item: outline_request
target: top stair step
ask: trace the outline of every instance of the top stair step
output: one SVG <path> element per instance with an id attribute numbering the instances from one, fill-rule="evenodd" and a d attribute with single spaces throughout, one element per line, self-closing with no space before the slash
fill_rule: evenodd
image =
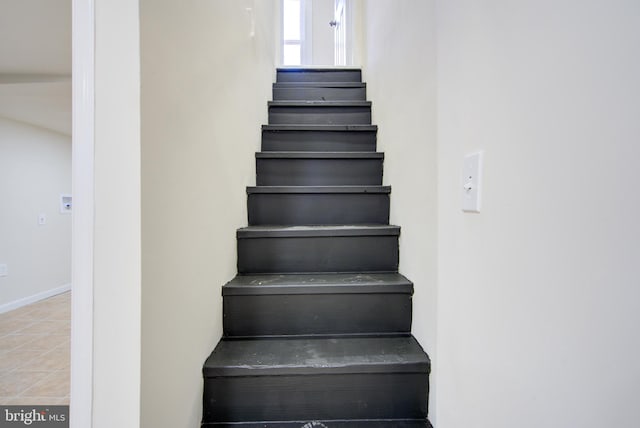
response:
<path id="1" fill-rule="evenodd" d="M 276 74 L 278 83 L 287 82 L 362 82 L 361 69 L 345 68 L 278 68 Z"/>

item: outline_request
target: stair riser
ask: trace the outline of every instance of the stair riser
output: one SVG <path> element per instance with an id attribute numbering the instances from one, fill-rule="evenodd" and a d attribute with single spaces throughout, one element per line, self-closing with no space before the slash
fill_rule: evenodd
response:
<path id="1" fill-rule="evenodd" d="M 286 124 L 311 125 L 366 125 L 371 124 L 371 107 L 359 106 L 269 106 L 269 124 L 279 125 Z"/>
<path id="2" fill-rule="evenodd" d="M 293 273 L 316 272 L 393 272 L 397 271 L 399 254 L 397 236 L 335 236 L 331 237 L 289 237 L 267 238 L 246 238 L 238 239 L 238 270 L 239 274 L 250 273 Z"/>
<path id="3" fill-rule="evenodd" d="M 317 420 L 328 419 L 427 419 L 428 375 L 423 373 L 367 373 L 360 374 L 236 377 L 205 378 L 204 389 L 204 407 L 203 422 L 266 421 Z"/>
<path id="4" fill-rule="evenodd" d="M 256 296 L 224 296 L 224 332 L 227 337 L 237 336 L 252 337 L 258 336 L 311 335 L 398 333 L 410 333 L 412 310 L 410 294 L 325 294 L 323 295 L 278 295 Z"/>
<path id="5" fill-rule="evenodd" d="M 294 159 L 290 158 L 258 158 L 256 162 L 256 181 L 258 186 L 320 186 L 343 185 L 382 185 L 383 169 L 383 159 L 323 159 L 301 158 Z"/>
<path id="6" fill-rule="evenodd" d="M 363 194 L 248 194 L 248 225 L 327 225 L 350 224 L 389 224 L 389 194 L 366 193 Z"/>
<path id="7" fill-rule="evenodd" d="M 329 87 L 307 88 L 302 87 L 294 88 L 273 87 L 273 100 L 315 100 L 338 101 L 362 101 L 366 100 L 366 88 L 333 88 Z"/>
<path id="8" fill-rule="evenodd" d="M 338 152 L 342 151 L 363 152 L 376 152 L 376 131 L 364 131 L 353 132 L 349 131 L 262 131 L 262 151 L 323 151 Z"/>
<path id="9" fill-rule="evenodd" d="M 286 71 L 278 70 L 276 76 L 276 81 L 279 82 L 361 82 L 362 79 L 360 70 L 284 70 Z"/>

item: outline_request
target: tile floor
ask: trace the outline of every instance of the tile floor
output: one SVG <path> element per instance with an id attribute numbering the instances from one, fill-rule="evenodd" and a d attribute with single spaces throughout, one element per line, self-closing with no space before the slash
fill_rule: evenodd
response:
<path id="1" fill-rule="evenodd" d="M 0 405 L 65 405 L 69 403 L 70 339 L 70 291 L 47 299 L 0 315 Z"/>

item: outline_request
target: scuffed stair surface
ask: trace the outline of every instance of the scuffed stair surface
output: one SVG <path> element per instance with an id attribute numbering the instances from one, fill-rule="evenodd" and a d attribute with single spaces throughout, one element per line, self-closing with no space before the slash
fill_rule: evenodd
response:
<path id="1" fill-rule="evenodd" d="M 224 337 L 286 337 L 351 336 L 408 335 L 411 330 L 411 324 L 413 284 L 400 274 L 394 273 L 358 274 L 320 274 L 260 275 L 239 275 L 221 289 L 224 300 Z"/>
<path id="2" fill-rule="evenodd" d="M 399 273 L 378 273 L 364 274 L 355 273 L 341 274 L 329 273 L 327 274 L 287 274 L 238 275 L 223 287 L 223 295 L 265 295 L 286 293 L 287 294 L 324 294 L 341 293 L 348 294 L 371 293 L 401 293 L 412 294 L 414 285 L 409 280 Z"/>
<path id="3" fill-rule="evenodd" d="M 256 184 L 247 188 L 247 226 L 237 230 L 237 276 L 222 287 L 223 303 L 223 337 L 203 365 L 203 426 L 259 428 L 433 428 L 428 420 L 430 359 L 411 334 L 413 283 L 398 273 L 400 227 L 389 224 L 391 188 L 383 185 L 384 154 L 377 151 L 377 126 L 372 124 L 372 103 L 367 100 L 367 88 L 359 68 L 286 67 L 277 69 L 272 91 L 273 101 L 268 102 L 268 125 L 261 126 L 261 151 L 255 154 Z"/>
<path id="4" fill-rule="evenodd" d="M 326 336 L 357 337 L 391 335 L 408 335 L 411 329 L 413 284 L 399 273 L 366 274 L 326 274 L 250 275 L 238 276 L 223 287 L 224 305 L 224 337 L 313 337 Z"/>
<path id="5" fill-rule="evenodd" d="M 203 369 L 205 411 L 203 415 L 203 422 L 290 421 L 336 419 L 340 420 L 427 419 L 428 378 L 430 369 L 430 359 L 412 336 L 396 337 L 285 339 L 222 340 L 206 362 Z"/>
<path id="6" fill-rule="evenodd" d="M 404 337 L 355 338 L 295 339 L 224 340 L 219 343 L 205 363 L 203 370 L 205 378 L 217 377 L 295 375 L 387 373 L 430 373 L 430 359 L 413 337 Z"/>
<path id="7" fill-rule="evenodd" d="M 410 337 L 349 338 L 325 339 L 274 339 L 252 340 L 223 340 L 215 348 L 204 365 L 203 371 L 205 378 L 228 376 L 316 375 L 321 374 L 388 373 L 429 373 L 431 366 L 429 358 L 415 339 Z"/>
<path id="8" fill-rule="evenodd" d="M 207 426 L 223 428 L 231 428 L 235 427 L 248 428 L 275 428 L 279 427 L 286 428 L 288 427 L 293 428 L 433 428 L 429 421 L 419 420 L 393 419 L 395 420 L 333 420 L 311 421 L 293 421 L 261 422 L 241 422 L 231 423 L 227 422 L 211 423 L 206 423 L 202 426 Z"/>

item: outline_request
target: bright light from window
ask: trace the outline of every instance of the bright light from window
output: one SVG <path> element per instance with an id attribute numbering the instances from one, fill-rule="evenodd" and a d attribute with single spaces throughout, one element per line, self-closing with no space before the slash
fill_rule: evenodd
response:
<path id="1" fill-rule="evenodd" d="M 301 36 L 302 32 L 301 0 L 283 0 L 283 51 L 283 65 L 300 65 L 302 60 L 302 45 Z"/>
<path id="2" fill-rule="evenodd" d="M 301 19 L 300 0 L 283 0 L 283 34 L 284 40 L 299 41 L 301 38 Z"/>
<path id="3" fill-rule="evenodd" d="M 299 44 L 285 44 L 283 47 L 283 65 L 301 65 L 301 48 Z"/>

